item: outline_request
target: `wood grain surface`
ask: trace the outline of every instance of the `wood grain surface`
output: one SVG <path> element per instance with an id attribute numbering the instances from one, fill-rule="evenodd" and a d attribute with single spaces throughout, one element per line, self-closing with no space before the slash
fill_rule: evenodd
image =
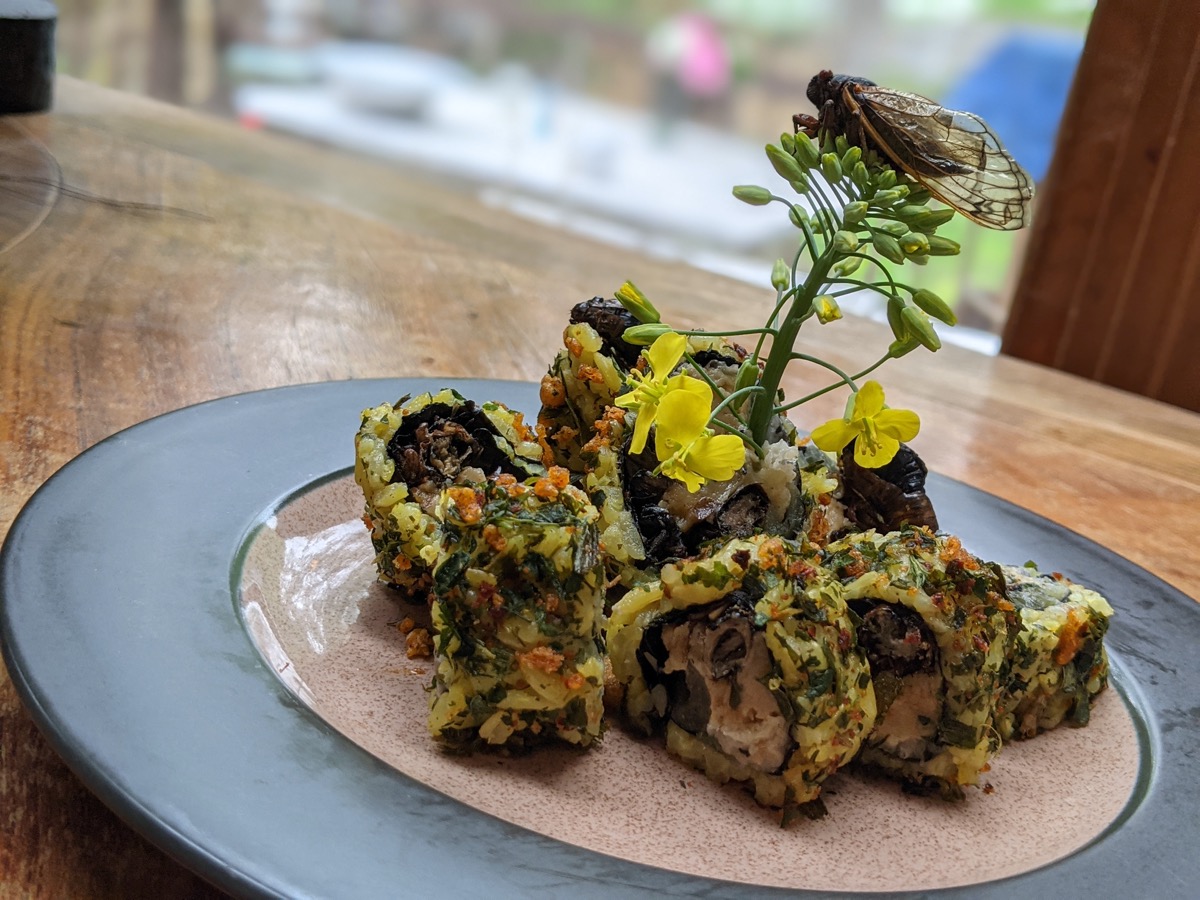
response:
<path id="1" fill-rule="evenodd" d="M 280 385 L 336 379 L 414 375 L 538 379 L 558 343 L 570 305 L 632 279 L 679 325 L 744 327 L 749 310 L 757 320 L 774 294 L 666 261 L 655 260 L 519 220 L 481 204 L 469 186 L 431 179 L 63 79 L 52 115 L 0 119 L 0 176 L 0 229 L 0 534 L 6 533 L 23 502 L 60 466 L 101 439 L 151 416 L 211 398 Z M 1195 535 L 1200 533 L 1200 415 L 1028 363 L 948 348 L 909 357 L 880 373 L 894 405 L 918 409 L 925 424 L 915 446 L 934 470 L 1002 496 L 1098 541 L 1195 597 L 1200 596 Z M 0 897 L 206 897 L 217 893 L 130 831 L 84 789 L 40 736 L 6 676 L 0 676 Z M 848 367 L 868 363 L 887 342 L 886 329 L 864 320 L 846 320 L 805 334 L 805 345 Z M 842 401 L 830 399 L 799 422 L 810 426 L 835 413 Z M 824 381 L 799 371 L 786 386 L 793 396 Z"/>

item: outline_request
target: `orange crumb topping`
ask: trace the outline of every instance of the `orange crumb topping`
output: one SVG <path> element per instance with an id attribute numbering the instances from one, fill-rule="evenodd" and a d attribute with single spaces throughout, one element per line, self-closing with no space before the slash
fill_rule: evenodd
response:
<path id="1" fill-rule="evenodd" d="M 480 497 L 474 489 L 467 487 L 455 486 L 447 489 L 447 494 L 455 505 L 458 515 L 465 524 L 474 524 L 478 522 L 482 513 Z"/>
<path id="2" fill-rule="evenodd" d="M 550 647 L 540 646 L 527 651 L 517 653 L 519 664 L 524 667 L 536 669 L 548 673 L 555 673 L 561 669 L 563 662 L 563 655 Z"/>
<path id="3" fill-rule="evenodd" d="M 548 408 L 558 408 L 566 403 L 566 392 L 562 380 L 548 372 L 541 380 L 539 395 L 542 405 Z"/>
<path id="4" fill-rule="evenodd" d="M 406 654 L 409 659 L 428 658 L 433 655 L 433 646 L 431 637 L 427 629 L 421 628 L 415 628 L 406 636 Z"/>

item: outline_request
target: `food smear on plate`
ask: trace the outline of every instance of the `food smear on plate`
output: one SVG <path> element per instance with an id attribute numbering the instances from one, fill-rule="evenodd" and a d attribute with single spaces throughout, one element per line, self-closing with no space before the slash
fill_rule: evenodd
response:
<path id="1" fill-rule="evenodd" d="M 432 604 L 437 664 L 428 725 L 433 736 L 449 748 L 523 751 L 548 738 L 588 747 L 600 737 L 601 691 L 611 717 L 639 731 L 664 734 L 667 750 L 720 782 L 736 781 L 788 821 L 800 813 L 819 814 L 823 782 L 842 767 L 870 768 L 917 790 L 957 799 L 981 780 L 1003 743 L 1067 723 L 1084 725 L 1109 673 L 1103 639 L 1112 610 L 1100 595 L 1060 577 L 981 560 L 942 530 L 925 487 L 926 467 L 911 445 L 921 428 L 918 413 L 892 406 L 875 372 L 895 358 L 941 348 L 938 330 L 956 323 L 950 304 L 892 272 L 959 252 L 937 229 L 959 213 L 992 228 L 1025 223 L 1028 181 L 985 125 L 986 158 L 1004 164 L 970 176 L 926 171 L 940 158 L 926 139 L 919 164 L 839 112 L 892 95 L 869 82 L 821 74 L 813 83 L 838 87 L 813 117 L 802 117 L 766 153 L 789 196 L 753 184 L 734 187 L 734 197 L 755 206 L 783 205 L 799 236 L 795 255 L 774 263 L 766 322 L 726 332 L 672 327 L 634 284 L 575 305 L 541 386 L 536 428 L 498 403 L 477 404 L 448 389 L 365 410 L 357 437 L 355 477 L 362 490 L 380 578 L 409 601 Z M 839 295 L 862 291 L 884 303 L 892 342 L 852 371 L 797 343 L 800 331 L 836 327 Z M 846 394 L 845 414 L 801 432 L 791 419 L 807 403 L 834 391 Z M 796 365 L 810 367 L 815 390 L 791 400 L 781 388 L 784 373 Z M 968 184 L 979 196 L 932 209 L 948 185 Z"/>

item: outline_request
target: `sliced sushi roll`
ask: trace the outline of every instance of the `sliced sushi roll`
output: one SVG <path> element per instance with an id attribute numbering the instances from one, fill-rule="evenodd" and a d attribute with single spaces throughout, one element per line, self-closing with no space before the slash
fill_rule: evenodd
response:
<path id="1" fill-rule="evenodd" d="M 763 459 L 748 451 L 745 464 L 729 481 L 710 481 L 691 493 L 683 483 L 652 472 L 656 461 L 651 450 L 626 458 L 625 479 L 629 507 L 637 521 L 649 563 L 694 556 L 705 542 L 722 538 L 769 534 L 823 544 L 832 532 L 846 525 L 841 506 L 834 498 L 840 488 L 835 461 L 810 444 L 799 446 L 794 441 L 782 437 L 766 445 Z"/>
<path id="2" fill-rule="evenodd" d="M 623 388 L 627 366 L 612 354 L 611 345 L 585 320 L 576 321 L 576 312 L 587 304 L 580 304 L 573 310 L 572 321 L 564 331 L 564 349 L 557 353 L 541 383 L 540 390 L 541 407 L 538 416 L 539 429 L 555 464 L 565 467 L 575 473 L 583 473 L 589 466 L 589 453 L 596 438 L 603 435 L 606 412 Z M 598 298 L 588 304 L 615 304 L 622 314 L 629 316 L 615 301 L 602 301 Z"/>
<path id="3" fill-rule="evenodd" d="M 856 645 L 852 619 L 838 583 L 816 567 L 816 553 L 779 538 L 760 536 L 728 541 L 702 558 L 664 565 L 659 579 L 632 590 L 613 607 L 606 634 L 613 675 L 624 687 L 623 710 L 633 724 L 649 734 L 665 725 L 668 750 L 716 780 L 745 782 L 761 805 L 786 808 L 816 800 L 824 780 L 853 757 L 875 721 L 875 697 L 865 655 Z"/>
<path id="4" fill-rule="evenodd" d="M 1007 597 L 1018 609 L 1020 623 L 1008 667 L 998 724 L 1002 738 L 1027 738 L 1057 726 L 1065 720 L 1074 725 L 1087 725 L 1093 697 L 1106 687 L 1110 668 L 1103 641 L 1113 609 L 1100 594 L 1057 575 L 1039 573 L 1034 567 L 1002 567 Z"/>
<path id="5" fill-rule="evenodd" d="M 824 563 L 843 583 L 846 600 L 860 619 L 856 635 L 870 662 L 880 712 L 874 729 L 864 742 L 860 761 L 918 788 L 936 789 L 949 798 L 961 796 L 963 786 L 975 784 L 1000 745 L 997 717 L 1007 659 L 1017 627 L 1013 605 L 1004 598 L 1000 571 L 963 550 L 958 539 L 918 528 L 883 534 L 872 532 L 851 535 L 827 546 Z"/>
<path id="6" fill-rule="evenodd" d="M 365 497 L 364 521 L 371 532 L 379 578 L 416 600 L 427 597 L 432 569 L 438 558 L 441 537 L 436 507 L 443 488 L 456 483 L 481 482 L 487 477 L 506 472 L 521 480 L 543 474 L 541 450 L 531 429 L 524 425 L 521 415 L 498 403 L 475 404 L 449 388 L 433 394 L 427 393 L 365 410 L 355 440 L 355 478 Z"/>
<path id="7" fill-rule="evenodd" d="M 597 512 L 581 491 L 569 485 L 567 470 L 554 466 L 546 476 L 524 485 L 507 475 L 480 486 L 451 486 L 442 493 L 440 517 L 443 523 L 442 547 L 433 576 L 436 666 L 428 724 L 433 737 L 450 749 L 500 748 L 515 750 L 554 740 L 586 747 L 600 737 L 604 666 L 601 648 L 603 572 L 598 545 Z"/>

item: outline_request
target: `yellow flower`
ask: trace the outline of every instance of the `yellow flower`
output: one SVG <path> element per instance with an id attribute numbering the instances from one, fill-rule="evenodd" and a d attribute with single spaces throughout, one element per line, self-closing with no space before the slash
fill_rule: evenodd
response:
<path id="1" fill-rule="evenodd" d="M 703 381 L 687 375 L 670 376 L 684 354 L 687 342 L 685 336 L 672 332 L 659 336 L 645 353 L 649 362 L 649 374 L 634 370 L 629 374 L 635 383 L 631 390 L 617 397 L 614 402 L 619 407 L 632 410 L 636 413 L 633 438 L 630 449 L 631 454 L 639 454 L 645 447 L 650 429 L 657 418 L 660 401 L 671 392 L 681 392 L 696 396 L 711 408 L 712 398 L 711 389 Z"/>
<path id="2" fill-rule="evenodd" d="M 854 458 L 859 465 L 866 468 L 878 468 L 891 461 L 898 451 L 900 442 L 912 440 L 919 431 L 920 422 L 917 414 L 911 411 L 885 408 L 883 388 L 874 380 L 865 383 L 855 395 L 850 418 L 833 419 L 813 430 L 811 437 L 816 446 L 828 452 L 839 452 L 856 438 Z"/>
<path id="3" fill-rule="evenodd" d="M 711 411 L 711 400 L 689 391 L 677 390 L 666 394 L 658 404 L 655 448 L 662 473 L 685 484 L 689 492 L 695 492 L 706 480 L 723 481 L 730 479 L 745 461 L 745 445 L 740 437 L 732 434 L 713 435 L 707 427 Z"/>

